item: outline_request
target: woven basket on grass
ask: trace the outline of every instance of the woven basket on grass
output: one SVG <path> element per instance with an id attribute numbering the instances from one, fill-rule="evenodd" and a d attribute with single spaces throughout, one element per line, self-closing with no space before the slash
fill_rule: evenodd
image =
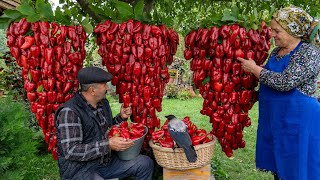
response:
<path id="1" fill-rule="evenodd" d="M 159 165 L 166 168 L 171 169 L 180 170 L 184 170 L 198 168 L 202 167 L 210 163 L 214 152 L 214 147 L 216 139 L 214 139 L 214 140 L 208 143 L 202 144 L 195 146 L 194 147 L 196 151 L 197 155 L 197 161 L 194 163 L 189 163 L 182 148 L 176 148 L 173 152 L 173 148 L 167 148 L 156 145 L 150 140 L 149 144 L 153 151 L 156 160 Z"/>

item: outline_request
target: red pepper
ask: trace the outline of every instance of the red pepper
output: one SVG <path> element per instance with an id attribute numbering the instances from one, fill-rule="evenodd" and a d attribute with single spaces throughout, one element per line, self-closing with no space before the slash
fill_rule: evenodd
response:
<path id="1" fill-rule="evenodd" d="M 257 46 L 259 42 L 259 38 L 257 33 L 254 29 L 250 29 L 248 32 L 248 36 L 252 42 L 254 42 Z"/>
<path id="2" fill-rule="evenodd" d="M 229 98 L 228 93 L 222 92 L 220 94 L 220 100 L 222 104 L 224 104 L 228 102 L 229 100 Z"/>
<path id="3" fill-rule="evenodd" d="M 116 126 L 112 126 L 110 130 L 107 135 L 108 138 L 115 137 L 120 137 L 120 129 Z"/>
<path id="4" fill-rule="evenodd" d="M 152 134 L 152 139 L 154 143 L 159 142 L 160 139 L 164 137 L 164 130 L 157 130 L 159 131 L 154 131 Z"/>
<path id="5" fill-rule="evenodd" d="M 30 71 L 32 77 L 32 81 L 34 82 L 38 82 L 40 79 L 40 72 L 41 74 L 40 70 L 32 69 Z"/>
<path id="6" fill-rule="evenodd" d="M 154 50 L 158 48 L 158 39 L 154 37 L 151 37 L 149 40 L 149 45 L 152 50 Z"/>
<path id="7" fill-rule="evenodd" d="M 239 76 L 238 75 L 234 75 L 230 78 L 233 80 L 231 81 L 235 83 L 235 85 L 240 84 L 241 80 Z"/>
<path id="8" fill-rule="evenodd" d="M 71 39 L 73 42 L 76 38 L 77 34 L 76 35 L 76 30 L 74 26 L 68 26 L 67 29 L 67 34 L 70 40 Z"/>
<path id="9" fill-rule="evenodd" d="M 174 143 L 172 138 L 170 137 L 166 137 L 164 138 L 159 140 L 159 142 L 162 147 L 173 148 L 174 147 Z"/>
<path id="10" fill-rule="evenodd" d="M 73 85 L 73 82 L 68 81 L 67 83 L 66 81 L 63 91 L 64 95 L 65 94 L 70 91 Z"/>
<path id="11" fill-rule="evenodd" d="M 64 53 L 68 55 L 69 54 L 70 54 L 72 44 L 71 43 L 67 41 L 68 42 L 65 42 L 63 43 Z"/>
<path id="12" fill-rule="evenodd" d="M 143 90 L 143 97 L 144 101 L 149 101 L 151 97 L 151 87 L 149 86 L 145 86 Z"/>
<path id="13" fill-rule="evenodd" d="M 244 105 L 248 103 L 251 99 L 252 94 L 251 91 L 247 90 L 243 90 L 240 92 L 239 99 L 239 103 L 242 105 Z"/>
<path id="14" fill-rule="evenodd" d="M 232 92 L 231 94 L 230 92 L 229 98 L 229 102 L 235 104 L 233 103 L 237 103 L 239 98 L 239 92 Z"/>
<path id="15" fill-rule="evenodd" d="M 219 92 L 221 92 L 223 88 L 223 86 L 222 82 L 214 82 L 214 83 L 213 87 L 214 91 Z"/>
<path id="16" fill-rule="evenodd" d="M 194 146 L 199 145 L 201 143 L 205 140 L 206 136 L 194 136 L 192 137 L 191 138 L 193 147 Z"/>
<path id="17" fill-rule="evenodd" d="M 239 114 L 233 114 L 231 118 L 231 121 L 233 125 L 237 125 L 239 122 L 240 117 Z"/>
<path id="18" fill-rule="evenodd" d="M 53 103 L 55 103 L 57 98 L 57 93 L 54 91 L 49 91 L 47 94 L 47 96 L 48 102 Z"/>
<path id="19" fill-rule="evenodd" d="M 211 35 L 209 36 L 211 41 L 217 40 L 219 35 L 219 28 L 218 28 L 214 26 L 212 27 L 211 28 L 209 34 Z"/>
<path id="20" fill-rule="evenodd" d="M 13 57 L 17 60 L 19 59 L 20 55 L 20 48 L 19 48 L 15 46 L 11 47 L 10 46 L 10 51 Z"/>
<path id="21" fill-rule="evenodd" d="M 27 22 L 26 18 L 22 18 L 18 24 L 20 25 L 18 25 L 19 27 L 19 34 L 23 35 L 24 34 L 28 31 L 30 27 L 30 23 L 28 22 Z"/>
<path id="22" fill-rule="evenodd" d="M 254 60 L 255 58 L 255 54 L 252 50 L 248 50 L 250 51 L 245 52 L 245 59 L 250 59 Z"/>
<path id="23" fill-rule="evenodd" d="M 244 58 L 244 51 L 243 53 L 242 49 L 238 49 L 234 51 L 234 58 L 237 59 L 240 57 L 240 58 Z"/>
<path id="24" fill-rule="evenodd" d="M 226 127 L 226 132 L 229 134 L 233 134 L 235 131 L 235 125 L 231 124 L 227 124 Z"/>
<path id="25" fill-rule="evenodd" d="M 252 48 L 252 44 L 249 38 L 245 38 L 242 42 L 242 49 L 246 51 L 251 49 Z"/>
<path id="26" fill-rule="evenodd" d="M 219 30 L 219 35 L 224 39 L 230 36 L 230 31 L 229 33 L 230 29 L 230 26 L 226 25 L 222 25 Z"/>
<path id="27" fill-rule="evenodd" d="M 35 90 L 36 84 L 32 82 L 31 82 L 28 80 L 26 80 L 24 85 L 24 89 L 28 92 L 33 92 L 31 91 Z"/>
<path id="28" fill-rule="evenodd" d="M 239 36 L 241 41 L 244 41 L 242 40 L 246 39 L 247 33 L 246 32 L 246 28 L 244 27 L 240 27 L 239 32 Z"/>
<path id="29" fill-rule="evenodd" d="M 54 52 L 52 48 L 46 48 L 45 51 L 45 56 L 44 54 L 45 60 L 48 64 L 48 65 L 52 64 L 54 55 Z"/>
<path id="30" fill-rule="evenodd" d="M 38 92 L 38 103 L 41 105 L 46 105 L 47 103 L 47 92 L 45 91 L 41 92 Z"/>
<path id="31" fill-rule="evenodd" d="M 26 35 L 25 40 L 21 47 L 19 48 L 23 49 L 26 49 L 33 45 L 35 39 L 33 39 L 35 38 L 31 36 L 27 36 Z"/>
<path id="32" fill-rule="evenodd" d="M 238 75 L 240 72 L 241 68 L 241 64 L 237 62 L 234 62 L 232 65 L 232 75 Z"/>
<path id="33" fill-rule="evenodd" d="M 40 30 L 42 34 L 47 35 L 49 34 L 50 26 L 50 24 L 48 22 L 44 21 L 40 21 L 39 24 Z"/>
<path id="34" fill-rule="evenodd" d="M 36 96 L 37 97 L 35 92 L 27 92 L 27 97 L 30 102 L 34 102 L 36 100 Z"/>
<path id="35" fill-rule="evenodd" d="M 216 57 L 221 58 L 224 56 L 224 49 L 222 44 L 218 44 L 215 50 L 215 53 Z"/>
<path id="36" fill-rule="evenodd" d="M 126 93 L 127 94 L 123 94 L 122 101 L 123 99 L 123 107 L 125 108 L 129 107 L 130 101 L 130 95 Z"/>
<path id="37" fill-rule="evenodd" d="M 240 26 L 236 24 L 232 24 L 234 25 L 231 25 L 231 29 L 232 33 L 230 37 L 230 44 L 233 44 L 235 41 L 240 32 Z"/>
<path id="38" fill-rule="evenodd" d="M 141 64 L 139 62 L 135 62 L 133 68 L 133 72 L 134 76 L 139 77 L 141 73 Z"/>
<path id="39" fill-rule="evenodd" d="M 242 113 L 242 111 L 239 115 L 239 122 L 242 123 L 246 122 L 248 117 L 248 114 L 246 113 Z"/>
<path id="40" fill-rule="evenodd" d="M 223 71 L 225 73 L 229 73 L 232 68 L 233 63 L 232 65 L 232 59 L 226 59 L 224 60 Z"/>
<path id="41" fill-rule="evenodd" d="M 234 89 L 235 85 L 234 82 L 230 81 L 229 81 L 225 83 L 224 88 L 224 92 L 229 93 L 231 93 Z"/>
<path id="42" fill-rule="evenodd" d="M 124 128 L 121 128 L 120 131 L 120 137 L 122 137 L 126 139 L 130 139 L 130 135 L 128 129 Z"/>
<path id="43" fill-rule="evenodd" d="M 40 54 L 40 50 L 39 46 L 34 45 L 30 47 L 30 51 L 31 55 L 32 56 L 36 58 L 38 58 L 38 57 Z"/>
<path id="44" fill-rule="evenodd" d="M 56 60 L 59 61 L 61 60 L 63 53 L 63 47 L 56 45 L 58 46 L 54 46 L 54 51 Z"/>
<path id="45" fill-rule="evenodd" d="M 245 75 L 247 76 L 242 76 L 241 79 L 241 85 L 246 89 L 251 89 L 251 88 L 253 84 L 253 79 L 252 75 Z"/>
<path id="46" fill-rule="evenodd" d="M 80 59 L 79 52 L 74 52 L 68 55 L 69 60 L 73 63 L 71 64 L 74 64 L 75 65 L 79 63 L 80 61 Z"/>

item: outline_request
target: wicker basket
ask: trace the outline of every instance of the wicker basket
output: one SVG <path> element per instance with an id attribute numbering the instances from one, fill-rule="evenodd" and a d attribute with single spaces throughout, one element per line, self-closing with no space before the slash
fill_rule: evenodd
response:
<path id="1" fill-rule="evenodd" d="M 197 155 L 197 160 L 195 163 L 191 163 L 188 161 L 182 148 L 176 148 L 173 152 L 173 148 L 167 148 L 156 145 L 151 140 L 149 143 L 150 146 L 153 150 L 154 155 L 157 162 L 160 166 L 170 169 L 180 170 L 184 170 L 198 168 L 202 167 L 210 163 L 214 152 L 214 147 L 216 139 L 214 137 L 214 140 L 208 143 L 202 144 L 195 146 L 194 147 L 196 151 Z"/>

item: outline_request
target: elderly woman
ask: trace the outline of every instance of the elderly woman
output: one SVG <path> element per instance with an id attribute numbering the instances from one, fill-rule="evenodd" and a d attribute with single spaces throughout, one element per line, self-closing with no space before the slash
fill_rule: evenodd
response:
<path id="1" fill-rule="evenodd" d="M 272 52 L 267 63 L 264 68 L 257 66 L 253 60 L 238 59 L 240 60 L 245 71 L 253 73 L 260 81 L 259 106 L 259 121 L 257 133 L 256 156 L 256 165 L 258 169 L 270 171 L 275 174 L 275 179 L 294 180 L 313 180 L 320 179 L 320 104 L 315 96 L 317 79 L 320 69 L 320 51 L 317 45 L 319 45 L 319 24 L 313 20 L 311 16 L 301 9 L 297 7 L 290 6 L 279 10 L 274 14 L 271 21 L 272 35 L 275 41 L 277 47 Z"/>

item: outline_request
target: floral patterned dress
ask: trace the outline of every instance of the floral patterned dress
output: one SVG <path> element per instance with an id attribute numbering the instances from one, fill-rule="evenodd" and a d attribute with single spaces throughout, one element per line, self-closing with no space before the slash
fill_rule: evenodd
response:
<path id="1" fill-rule="evenodd" d="M 268 62 L 265 67 L 261 72 L 260 77 L 259 110 L 259 121 L 257 133 L 256 156 L 256 165 L 258 169 L 268 170 L 278 174 L 279 178 L 286 180 L 316 180 L 320 178 L 320 104 L 315 96 L 317 79 L 320 69 L 320 51 L 312 45 L 301 42 L 294 50 L 285 56 L 281 57 L 277 56 L 279 48 L 276 48 L 272 53 Z"/>

